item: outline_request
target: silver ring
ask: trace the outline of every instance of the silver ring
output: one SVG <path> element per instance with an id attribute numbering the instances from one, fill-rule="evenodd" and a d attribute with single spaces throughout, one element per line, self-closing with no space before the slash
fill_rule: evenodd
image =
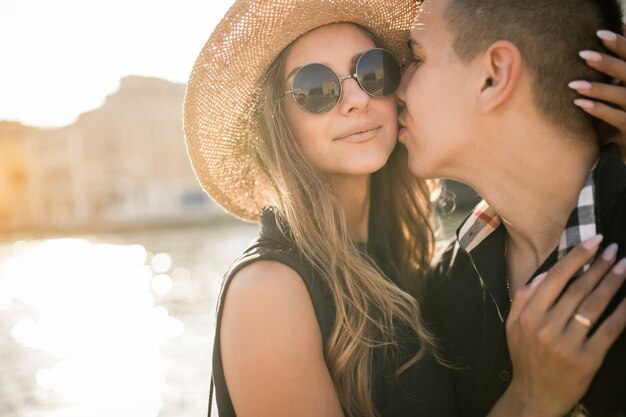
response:
<path id="1" fill-rule="evenodd" d="M 589 329 L 592 327 L 592 323 L 590 319 L 587 317 L 579 313 L 575 314 L 572 318 L 582 325 Z"/>

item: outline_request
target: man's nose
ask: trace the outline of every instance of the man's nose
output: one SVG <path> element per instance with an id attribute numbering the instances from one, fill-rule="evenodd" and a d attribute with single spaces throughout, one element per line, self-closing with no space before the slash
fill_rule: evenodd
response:
<path id="1" fill-rule="evenodd" d="M 414 72 L 410 65 L 403 73 L 400 84 L 395 94 L 397 105 L 403 108 L 406 104 L 406 98 L 407 86 Z"/>

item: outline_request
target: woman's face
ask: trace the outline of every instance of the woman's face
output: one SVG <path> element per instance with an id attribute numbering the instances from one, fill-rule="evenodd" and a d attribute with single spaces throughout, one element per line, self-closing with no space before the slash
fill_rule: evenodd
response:
<path id="1" fill-rule="evenodd" d="M 363 91 L 355 79 L 350 78 L 342 81 L 342 95 L 340 101 L 328 112 L 321 114 L 310 114 L 301 109 L 290 94 L 282 98 L 285 114 L 300 147 L 304 154 L 315 167 L 328 176 L 363 175 L 371 174 L 383 167 L 395 147 L 397 139 L 397 112 L 393 95 L 386 97 L 372 97 Z M 283 77 L 287 80 L 283 91 L 290 91 L 291 81 L 296 70 L 304 65 L 311 63 L 320 63 L 330 67 L 339 77 L 355 73 L 356 59 L 364 52 L 376 46 L 372 39 L 357 26 L 346 23 L 340 23 L 320 27 L 299 38 L 292 46 L 286 57 Z"/>

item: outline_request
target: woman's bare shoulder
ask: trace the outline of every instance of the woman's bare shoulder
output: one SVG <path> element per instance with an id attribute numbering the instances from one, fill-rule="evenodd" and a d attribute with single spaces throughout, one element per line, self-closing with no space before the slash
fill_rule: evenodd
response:
<path id="1" fill-rule="evenodd" d="M 314 415 L 319 412 L 320 403 L 325 412 L 316 415 L 342 416 L 341 410 L 323 354 L 322 336 L 306 286 L 298 273 L 288 266 L 276 261 L 257 261 L 243 268 L 233 277 L 226 295 L 220 331 L 223 367 L 229 392 L 238 415 L 309 415 L 308 409 Z"/>
<path id="2" fill-rule="evenodd" d="M 231 278 L 224 302 L 225 309 L 236 310 L 243 313 L 250 309 L 255 315 L 264 312 L 269 313 L 278 313 L 280 308 L 288 308 L 294 312 L 306 313 L 309 308 L 313 311 L 310 296 L 302 278 L 295 270 L 283 263 L 272 260 L 260 260 L 251 263 L 240 270 Z"/>

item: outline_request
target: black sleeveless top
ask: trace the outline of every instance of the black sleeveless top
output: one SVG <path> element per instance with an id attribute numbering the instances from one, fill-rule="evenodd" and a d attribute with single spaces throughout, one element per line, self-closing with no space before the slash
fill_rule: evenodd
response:
<path id="1" fill-rule="evenodd" d="M 396 377 L 394 371 L 413 356 L 420 346 L 414 335 L 406 329 L 399 329 L 400 356 L 392 361 L 383 355 L 382 349 L 373 353 L 374 370 L 373 377 L 373 398 L 375 406 L 381 417 L 423 417 L 457 417 L 453 388 L 448 370 L 437 363 L 433 357 L 428 353 L 414 365 Z M 280 262 L 290 267 L 300 275 L 310 295 L 325 347 L 330 336 L 335 314 L 335 307 L 328 289 L 301 257 L 293 242 L 279 230 L 273 211 L 267 208 L 262 211 L 260 235 L 233 263 L 225 275 L 217 310 L 217 323 L 213 351 L 213 376 L 219 417 L 236 417 L 226 383 L 221 360 L 220 341 L 220 330 L 224 299 L 232 277 L 245 266 L 260 260 L 271 260 Z M 390 263 L 386 262 L 379 245 L 375 244 L 375 238 L 371 237 L 367 247 L 368 254 L 391 280 L 398 285 L 390 267 Z"/>

